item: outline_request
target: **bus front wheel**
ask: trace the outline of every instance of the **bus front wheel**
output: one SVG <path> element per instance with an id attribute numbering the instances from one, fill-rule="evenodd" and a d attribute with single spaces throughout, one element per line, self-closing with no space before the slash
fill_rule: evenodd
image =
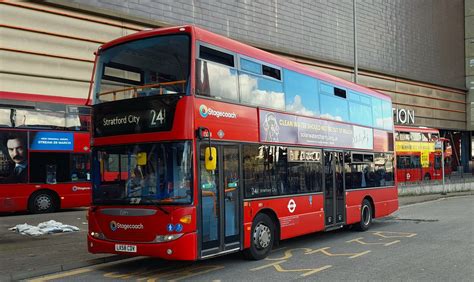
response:
<path id="1" fill-rule="evenodd" d="M 29 200 L 28 207 L 29 211 L 36 214 L 39 213 L 45 213 L 54 212 L 58 207 L 58 205 L 55 197 L 51 192 L 47 191 L 37 191 L 31 195 Z"/>
<path id="2" fill-rule="evenodd" d="M 252 224 L 251 237 L 251 244 L 250 248 L 244 251 L 244 256 L 248 259 L 255 260 L 259 260 L 267 257 L 272 248 L 275 238 L 275 233 L 274 231 L 275 227 L 274 223 L 270 217 L 263 213 L 259 213 L 254 219 Z"/>
<path id="3" fill-rule="evenodd" d="M 361 219 L 359 223 L 354 225 L 358 231 L 365 231 L 369 229 L 372 223 L 372 216 L 373 218 L 372 211 L 372 207 L 371 203 L 368 199 L 364 199 L 361 206 Z"/>

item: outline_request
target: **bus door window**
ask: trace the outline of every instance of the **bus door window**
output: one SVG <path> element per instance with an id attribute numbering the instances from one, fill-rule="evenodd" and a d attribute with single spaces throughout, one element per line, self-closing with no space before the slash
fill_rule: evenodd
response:
<path id="1" fill-rule="evenodd" d="M 225 238 L 239 234 L 239 223 L 238 219 L 239 211 L 239 207 L 238 196 L 240 192 L 239 185 L 239 155 L 238 148 L 234 146 L 223 146 L 224 184 L 224 198 L 225 220 Z M 235 237 L 231 240 L 234 241 Z"/>
<path id="2" fill-rule="evenodd" d="M 210 171 L 206 170 L 205 163 L 205 154 L 204 154 L 206 146 L 202 145 L 200 152 L 200 169 L 201 173 L 200 178 L 200 184 L 202 200 L 202 236 L 203 244 L 209 243 L 214 245 L 218 238 L 218 225 L 219 203 L 218 201 L 219 197 L 219 193 L 217 185 L 219 173 L 218 169 Z M 212 157 L 217 158 L 217 155 Z"/>
<path id="3" fill-rule="evenodd" d="M 436 170 L 440 170 L 442 166 L 441 161 L 441 156 L 440 154 L 436 154 L 434 157 L 434 169 Z"/>

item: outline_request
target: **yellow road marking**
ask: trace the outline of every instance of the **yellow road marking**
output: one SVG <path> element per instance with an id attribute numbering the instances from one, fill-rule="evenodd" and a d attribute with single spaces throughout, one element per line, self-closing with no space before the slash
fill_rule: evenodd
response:
<path id="1" fill-rule="evenodd" d="M 413 237 L 417 235 L 416 233 L 396 232 L 382 231 L 373 231 L 372 233 L 377 236 L 384 238 L 409 238 Z M 390 234 L 392 235 L 389 235 Z"/>
<path id="2" fill-rule="evenodd" d="M 388 243 L 387 243 L 383 246 L 389 246 L 394 244 L 402 242 L 399 240 L 395 240 L 395 241 Z"/>
<path id="3" fill-rule="evenodd" d="M 279 260 L 289 259 L 289 258 L 293 257 L 293 251 L 298 250 L 304 250 L 305 252 L 305 254 L 312 251 L 312 249 L 308 248 L 293 248 L 295 249 L 291 249 L 284 252 L 284 256 L 277 258 L 266 258 L 266 260 L 274 261 Z"/>
<path id="4" fill-rule="evenodd" d="M 306 254 L 312 254 L 320 252 L 328 256 L 332 256 L 330 257 L 337 256 L 348 256 L 350 259 L 355 258 L 369 253 L 372 251 L 368 250 L 360 253 L 346 253 L 334 254 L 327 251 L 331 247 L 327 247 L 319 249 L 310 252 Z"/>
<path id="5" fill-rule="evenodd" d="M 391 242 L 386 243 L 380 242 L 381 243 L 371 242 L 366 242 L 362 241 L 363 237 L 361 237 L 351 240 L 345 242 L 347 243 L 356 242 L 363 245 L 379 245 L 388 246 L 401 242 L 400 240 L 396 240 Z"/>
<path id="6" fill-rule="evenodd" d="M 60 273 L 56 274 L 49 275 L 38 278 L 32 279 L 33 280 L 28 280 L 26 281 L 32 282 L 36 282 L 47 281 L 55 279 L 58 279 L 70 276 L 72 276 L 84 273 L 89 272 L 93 270 L 92 268 L 80 268 L 82 269 L 78 269 L 70 271 Z"/>
<path id="7" fill-rule="evenodd" d="M 170 266 L 158 269 L 154 269 L 146 271 L 142 273 L 138 273 L 140 274 L 140 278 L 137 279 L 137 281 L 141 281 L 150 279 L 154 276 L 158 274 L 162 274 L 167 272 L 170 269 L 175 269 L 179 266 L 175 265 L 171 265 L 173 266 Z M 190 265 L 186 265 L 186 267 L 188 266 Z"/>
<path id="8" fill-rule="evenodd" d="M 133 272 L 127 272 L 123 273 L 119 272 L 110 272 L 103 275 L 105 277 L 109 278 L 122 279 L 126 279 L 143 273 L 141 272 L 147 270 L 144 268 L 140 268 L 142 269 L 131 271 Z"/>
<path id="9" fill-rule="evenodd" d="M 250 269 L 250 271 L 254 271 L 261 270 L 266 268 L 273 267 L 279 272 L 305 272 L 299 276 L 304 277 L 311 275 L 329 268 L 333 266 L 331 265 L 326 265 L 319 268 L 311 269 L 285 269 L 279 264 L 281 264 L 288 261 L 286 260 L 283 260 L 261 266 L 256 268 Z"/>
<path id="10" fill-rule="evenodd" d="M 177 281 L 188 278 L 198 275 L 221 269 L 222 269 L 226 266 L 214 265 L 204 265 L 202 266 L 188 267 L 182 270 L 173 271 L 167 272 L 162 273 L 162 275 L 154 276 L 151 278 L 146 281 L 148 282 L 154 282 L 157 280 L 162 279 L 172 281 Z M 198 273 L 193 271 L 198 270 Z M 200 270 L 203 269 L 205 270 Z"/>

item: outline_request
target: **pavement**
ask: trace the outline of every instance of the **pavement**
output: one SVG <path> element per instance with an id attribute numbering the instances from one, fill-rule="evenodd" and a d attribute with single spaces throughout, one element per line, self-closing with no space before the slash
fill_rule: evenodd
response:
<path id="1" fill-rule="evenodd" d="M 15 281 L 38 276 L 119 260 L 128 258 L 120 255 L 104 255 L 88 254 L 87 249 L 87 230 L 86 209 L 74 209 L 48 214 L 31 215 L 27 214 L 0 215 L 0 281 Z M 59 233 L 34 237 L 19 234 L 8 229 L 18 224 L 28 223 L 32 226 L 49 220 L 55 220 L 67 224 L 76 226 L 80 228 L 80 232 L 64 233 Z M 400 207 L 417 203 L 436 200 L 441 198 L 459 196 L 474 195 L 473 191 L 448 193 L 447 195 L 435 194 L 412 196 L 403 196 L 399 198 Z"/>

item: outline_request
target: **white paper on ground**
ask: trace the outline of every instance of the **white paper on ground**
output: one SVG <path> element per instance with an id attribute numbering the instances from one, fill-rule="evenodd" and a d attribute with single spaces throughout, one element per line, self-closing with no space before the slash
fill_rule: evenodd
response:
<path id="1" fill-rule="evenodd" d="M 14 227 L 8 229 L 17 232 L 24 235 L 36 236 L 55 233 L 72 232 L 79 231 L 80 229 L 78 227 L 70 225 L 66 225 L 60 222 L 55 221 L 51 220 L 49 221 L 40 223 L 36 226 L 33 226 L 26 223 L 17 225 Z"/>

